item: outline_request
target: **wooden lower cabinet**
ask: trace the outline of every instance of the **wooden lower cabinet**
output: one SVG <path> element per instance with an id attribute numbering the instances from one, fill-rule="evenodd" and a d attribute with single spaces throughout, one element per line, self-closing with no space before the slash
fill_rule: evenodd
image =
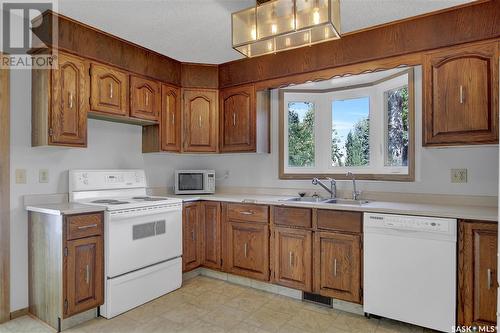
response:
<path id="1" fill-rule="evenodd" d="M 483 223 L 476 221 L 459 221 L 459 248 L 458 281 L 458 322 L 460 325 L 489 326 L 496 325 L 497 299 L 497 290 L 498 286 L 497 279 L 497 261 L 498 227 L 496 223 Z"/>
<path id="2" fill-rule="evenodd" d="M 67 248 L 64 263 L 66 268 L 65 309 L 64 316 L 69 317 L 74 314 L 93 308 L 103 304 L 103 298 L 104 284 L 103 277 L 104 273 L 103 246 L 103 238 L 99 236 L 97 237 L 91 237 L 68 241 L 66 247 Z"/>
<path id="3" fill-rule="evenodd" d="M 312 231 L 296 229 L 275 227 L 273 231 L 272 244 L 273 254 L 273 282 L 284 286 L 309 292 L 312 292 Z"/>
<path id="4" fill-rule="evenodd" d="M 221 204 L 218 202 L 211 202 L 207 201 L 202 203 L 201 202 L 202 216 L 202 220 L 201 227 L 203 236 L 202 239 L 202 251 L 201 264 L 206 267 L 217 269 L 221 269 Z"/>
<path id="5" fill-rule="evenodd" d="M 316 232 L 314 237 L 314 291 L 322 295 L 356 303 L 361 303 L 361 235 L 356 235 L 325 232 Z"/>
<path id="6" fill-rule="evenodd" d="M 202 255 L 201 251 L 202 247 L 201 213 L 201 205 L 197 202 L 185 204 L 183 208 L 183 253 L 182 260 L 184 272 L 191 270 L 200 266 L 202 259 L 201 260 Z"/>
<path id="7" fill-rule="evenodd" d="M 247 222 L 237 222 L 229 220 L 224 222 L 225 236 L 223 243 L 223 267 L 226 272 L 244 276 L 264 281 L 269 281 L 269 228 L 268 224 Z"/>

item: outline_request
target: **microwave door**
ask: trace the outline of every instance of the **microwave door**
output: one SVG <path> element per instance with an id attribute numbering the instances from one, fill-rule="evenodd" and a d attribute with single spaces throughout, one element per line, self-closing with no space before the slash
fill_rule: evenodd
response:
<path id="1" fill-rule="evenodd" d="M 178 189 L 181 191 L 203 191 L 204 189 L 204 174 L 202 173 L 180 173 L 178 176 Z"/>

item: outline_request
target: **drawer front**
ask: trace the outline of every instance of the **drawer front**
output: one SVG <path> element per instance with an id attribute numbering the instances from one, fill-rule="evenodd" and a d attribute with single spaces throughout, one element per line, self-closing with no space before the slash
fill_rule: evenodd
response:
<path id="1" fill-rule="evenodd" d="M 86 237 L 102 235 L 103 233 L 103 213 L 97 213 L 95 214 L 74 215 L 66 217 L 66 239 L 69 240 L 77 239 Z"/>
<path id="2" fill-rule="evenodd" d="M 268 223 L 269 215 L 269 207 L 267 206 L 256 205 L 246 204 L 227 204 L 227 215 L 229 219 L 235 220 L 239 220 L 255 222 L 259 222 Z"/>
<path id="3" fill-rule="evenodd" d="M 358 212 L 337 211 L 333 210 L 317 210 L 317 225 L 318 229 L 330 230 L 347 232 L 358 233 L 362 233 L 362 214 Z"/>
<path id="4" fill-rule="evenodd" d="M 312 214 L 311 209 L 305 208 L 278 207 L 274 207 L 274 224 L 279 225 L 298 227 L 308 228 L 312 228 Z"/>

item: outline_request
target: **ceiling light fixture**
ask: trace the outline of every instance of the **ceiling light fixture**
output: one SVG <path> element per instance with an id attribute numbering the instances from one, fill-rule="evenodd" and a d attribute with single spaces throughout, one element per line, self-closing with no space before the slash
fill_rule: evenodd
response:
<path id="1" fill-rule="evenodd" d="M 239 11 L 232 14 L 232 42 L 233 48 L 248 57 L 252 57 L 310 45 L 340 38 L 340 0 L 257 0 L 256 6 Z"/>

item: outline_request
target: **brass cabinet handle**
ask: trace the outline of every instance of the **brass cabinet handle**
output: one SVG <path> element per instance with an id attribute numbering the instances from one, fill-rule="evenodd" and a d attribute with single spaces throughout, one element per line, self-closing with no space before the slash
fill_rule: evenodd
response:
<path id="1" fill-rule="evenodd" d="M 91 228 L 97 227 L 97 224 L 90 224 L 92 225 L 78 226 L 77 229 L 81 230 Z"/>
<path id="2" fill-rule="evenodd" d="M 244 255 L 246 259 L 248 256 L 248 246 L 246 242 L 244 245 Z"/>
<path id="3" fill-rule="evenodd" d="M 108 97 L 113 98 L 113 87 L 112 83 L 109 84 L 110 90 L 110 96 Z"/>
<path id="4" fill-rule="evenodd" d="M 85 280 L 87 284 L 89 284 L 90 278 L 90 269 L 88 263 L 86 266 L 86 271 Z"/>
<path id="5" fill-rule="evenodd" d="M 145 105 L 148 106 L 149 102 L 149 95 L 147 92 L 145 95 Z"/>
<path id="6" fill-rule="evenodd" d="M 193 230 L 191 231 L 192 239 L 194 242 L 195 240 L 195 231 Z"/>
<path id="7" fill-rule="evenodd" d="M 487 269 L 487 286 L 488 290 L 490 290 L 492 286 L 492 271 L 491 269 Z"/>
<path id="8" fill-rule="evenodd" d="M 68 92 L 69 96 L 69 108 L 72 109 L 73 107 L 73 96 L 72 92 Z"/>
<path id="9" fill-rule="evenodd" d="M 172 120 L 172 125 L 175 125 L 175 113 L 172 113 L 172 118 L 171 116 Z"/>
<path id="10" fill-rule="evenodd" d="M 337 259 L 334 259 L 334 275 L 336 278 L 337 274 Z"/>
<path id="11" fill-rule="evenodd" d="M 234 111 L 233 113 L 233 127 L 237 126 L 236 125 L 236 115 Z"/>
<path id="12" fill-rule="evenodd" d="M 199 128 L 202 128 L 202 117 L 200 114 L 199 119 Z"/>
<path id="13" fill-rule="evenodd" d="M 461 85 L 460 84 L 459 91 L 459 100 L 460 104 L 463 104 L 464 102 L 464 87 Z"/>
<path id="14" fill-rule="evenodd" d="M 289 253 L 289 266 L 292 267 L 293 265 L 293 253 L 291 250 Z"/>

